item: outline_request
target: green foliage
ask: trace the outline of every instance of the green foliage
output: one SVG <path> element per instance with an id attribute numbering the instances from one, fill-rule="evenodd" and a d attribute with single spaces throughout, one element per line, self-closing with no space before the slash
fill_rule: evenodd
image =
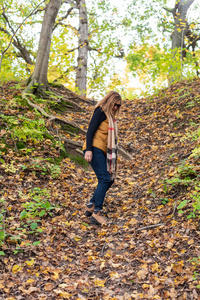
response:
<path id="1" fill-rule="evenodd" d="M 192 153 L 189 158 L 195 157 L 193 158 L 199 158 L 200 156 L 200 144 L 198 144 L 192 151 Z M 199 140 L 200 138 L 200 128 L 197 129 L 197 130 L 193 132 L 192 136 L 192 140 Z"/>
<path id="2" fill-rule="evenodd" d="M 94 51 L 90 51 L 90 58 L 87 71 L 88 81 L 88 87 L 92 94 L 94 90 L 103 94 L 108 81 L 108 77 L 113 75 L 115 67 L 111 61 L 114 56 L 119 55 L 121 46 L 119 44 L 120 38 L 124 36 L 123 30 L 130 27 L 131 19 L 120 15 L 120 11 L 109 1 L 103 1 L 90 1 L 86 3 L 87 7 L 88 17 L 89 36 L 88 37 L 90 49 L 94 49 Z M 75 91 L 75 69 L 78 45 L 77 46 L 79 21 L 77 7 L 73 1 L 70 3 L 63 2 L 59 11 L 56 23 L 52 36 L 48 70 L 48 79 L 63 84 L 71 90 Z M 34 64 L 37 53 L 40 32 L 46 1 L 39 6 L 37 13 L 32 14 L 21 26 L 16 34 L 15 41 L 4 55 L 2 66 L 3 71 L 0 76 L 0 80 L 4 81 L 12 79 L 20 79 L 29 78 L 34 69 Z M 0 33 L 0 41 L 1 50 L 4 50 L 8 45 L 13 32 L 8 28 L 18 28 L 19 24 L 28 16 L 39 3 L 37 1 L 31 4 L 26 1 L 22 1 L 10 0 L 4 9 L 7 19 L 1 14 L 0 19 L 0 26 L 3 30 Z M 29 59 L 25 61 L 24 57 L 20 52 L 20 48 L 26 51 L 26 55 Z M 69 14 L 65 14 L 68 9 L 72 9 Z M 18 49 L 14 45 L 21 43 Z M 122 33 L 118 29 L 122 28 Z"/>
<path id="3" fill-rule="evenodd" d="M 163 206 L 164 205 L 166 205 L 169 201 L 169 199 L 167 198 L 161 198 Z"/>
<path id="4" fill-rule="evenodd" d="M 51 196 L 50 191 L 44 188 L 34 187 L 36 188 L 31 189 L 28 194 L 24 194 L 22 191 L 18 191 L 19 199 L 20 197 L 20 202 L 25 201 L 22 204 L 23 209 L 20 214 L 20 218 L 21 222 L 20 226 L 17 227 L 14 234 L 6 233 L 6 224 L 9 224 L 12 218 L 6 216 L 6 203 L 5 199 L 0 199 L 0 206 L 1 204 L 0 213 L 0 248 L 5 242 L 8 237 L 13 243 L 17 244 L 21 242 L 26 246 L 38 246 L 41 242 L 40 240 L 29 243 L 24 243 L 23 241 L 24 235 L 31 234 L 36 236 L 43 232 L 43 230 L 40 226 L 42 219 L 48 216 L 52 217 L 52 211 L 59 207 L 54 204 L 51 204 L 50 200 Z M 16 249 L 13 249 L 14 255 L 22 251 L 20 247 L 16 246 Z M 0 251 L 0 256 L 5 255 L 4 251 Z M 17 229 L 18 233 L 15 233 Z"/>
<path id="5" fill-rule="evenodd" d="M 24 115 L 13 116 L 9 116 L 2 114 L 0 114 L 0 116 L 7 125 L 7 130 L 11 135 L 11 136 L 14 140 L 17 139 L 25 141 L 30 140 L 32 140 L 36 142 L 39 140 L 40 142 L 43 138 L 43 135 L 46 130 L 44 120 L 41 118 L 35 117 L 37 118 L 30 118 L 32 119 L 22 116 Z"/>
<path id="6" fill-rule="evenodd" d="M 191 264 L 193 265 L 195 269 L 199 270 L 200 262 L 200 256 L 198 257 L 194 257 L 191 259 L 190 260 Z M 197 280 L 198 276 L 199 278 L 199 273 L 195 271 L 194 270 L 193 279 L 193 280 Z M 200 289 L 200 285 L 197 285 L 197 288 Z"/>
<path id="7" fill-rule="evenodd" d="M 144 95 L 153 93 L 158 88 L 164 88 L 169 83 L 174 83 L 179 80 L 192 78 L 197 75 L 199 51 L 196 46 L 194 53 L 191 47 L 191 39 L 199 35 L 199 30 L 197 18 L 198 13 L 196 14 L 200 7 L 199 4 L 189 4 L 190 1 L 183 1 L 182 6 L 183 4 L 186 14 L 187 24 L 192 35 L 181 36 L 184 22 L 180 19 L 180 12 L 176 12 L 179 18 L 172 14 L 173 9 L 176 3 L 174 2 L 173 7 L 169 7 L 165 10 L 170 1 L 164 0 L 155 1 L 135 0 L 128 5 L 127 14 L 134 20 L 131 25 L 131 29 L 138 35 L 133 37 L 133 41 L 130 45 L 127 57 L 128 67 L 133 75 L 139 77 L 142 84 L 143 90 L 147 91 Z M 178 49 L 170 50 L 176 46 Z M 183 50 L 184 55 L 180 54 Z M 177 35 L 173 33 L 177 31 Z M 182 44 L 180 42 L 183 37 Z M 188 6 L 186 9 L 186 2 Z M 173 36 L 173 44 L 172 41 L 172 35 Z M 174 42 L 176 38 L 177 43 Z"/>
<path id="8" fill-rule="evenodd" d="M 192 203 L 193 211 L 189 213 L 188 218 L 195 218 L 196 216 L 200 217 L 200 184 L 196 186 L 195 185 L 195 190 L 192 194 L 191 196 L 193 201 Z"/>
<path id="9" fill-rule="evenodd" d="M 0 210 L 0 248 L 3 244 L 6 236 L 5 227 L 5 222 L 4 218 L 5 219 L 4 215 L 6 211 L 5 206 L 5 201 L 4 199 L 0 199 L 0 207 L 1 205 Z M 4 255 L 6 254 L 2 251 L 0 251 L 0 255 Z"/>
<path id="10" fill-rule="evenodd" d="M 182 200 L 179 204 L 177 208 L 179 213 L 182 214 L 186 208 L 187 212 L 187 219 L 191 218 L 200 217 L 200 191 L 199 176 L 194 168 L 194 166 L 189 164 L 187 161 L 183 161 L 182 164 L 179 165 L 177 169 L 176 175 L 170 179 L 165 179 L 165 183 L 168 188 L 165 190 L 167 191 L 173 187 L 183 186 L 192 188 L 192 191 L 188 196 L 189 199 Z M 189 203 L 192 208 L 192 210 L 188 208 Z"/>
<path id="11" fill-rule="evenodd" d="M 24 170 L 32 170 L 35 172 L 40 171 L 38 172 L 42 175 L 46 175 L 49 174 L 54 178 L 59 177 L 59 176 L 61 173 L 61 168 L 55 163 L 53 159 L 49 158 L 45 159 L 43 159 L 39 157 L 34 157 L 34 158 L 31 162 L 31 164 L 24 165 L 20 165 L 20 167 Z"/>
<path id="12" fill-rule="evenodd" d="M 5 162 L 1 165 L 5 172 L 8 173 L 12 173 L 14 174 L 19 171 L 19 167 L 17 167 L 13 164 L 15 164 L 15 161 L 11 161 L 10 163 L 5 163 Z"/>
<path id="13" fill-rule="evenodd" d="M 196 171 L 192 168 L 194 168 L 193 166 L 188 164 L 187 162 L 183 162 L 178 168 L 177 171 L 179 178 L 183 178 L 184 179 L 189 180 L 197 176 Z"/>
<path id="14" fill-rule="evenodd" d="M 200 129 L 198 124 L 193 124 L 191 131 L 186 134 L 182 140 L 186 140 L 197 141 L 197 146 L 192 150 L 192 154 L 177 167 L 176 174 L 172 178 L 165 180 L 166 191 L 167 190 L 173 187 L 183 186 L 190 187 L 192 190 L 189 195 L 187 201 L 186 199 L 180 202 L 177 208 L 179 213 L 183 213 L 187 209 L 187 219 L 191 218 L 200 217 L 200 189 L 199 178 L 200 176 L 196 170 L 195 165 L 190 163 L 190 160 L 193 159 L 198 160 L 200 156 L 200 147 L 198 142 L 200 137 Z M 188 209 L 189 204 L 193 209 Z"/>
<path id="15" fill-rule="evenodd" d="M 146 88 L 146 90 L 150 83 L 153 87 L 157 87 L 161 88 L 165 87 L 167 82 L 168 78 L 173 77 L 173 82 L 177 81 L 184 78 L 195 77 L 196 73 L 195 65 L 191 65 L 191 56 L 189 53 L 184 61 L 184 65 L 183 66 L 180 53 L 181 49 L 171 49 L 163 48 L 158 44 L 152 45 L 148 43 L 143 43 L 141 46 L 137 47 L 134 45 L 129 49 L 131 49 L 129 53 L 126 58 L 130 70 L 134 76 L 138 76 L 140 80 Z M 151 90 L 152 93 L 152 87 Z"/>
<path id="16" fill-rule="evenodd" d="M 40 187 L 37 187 L 33 189 L 26 195 L 19 191 L 19 195 L 22 200 L 24 199 L 27 201 L 21 205 L 24 207 L 24 208 L 20 215 L 20 219 L 22 220 L 26 219 L 26 223 L 23 223 L 23 227 L 27 227 L 28 224 L 30 228 L 30 233 L 38 232 L 42 232 L 42 229 L 38 228 L 38 221 L 39 223 L 41 219 L 37 220 L 34 218 L 41 218 L 47 216 L 47 215 L 51 216 L 52 215 L 51 211 L 55 209 L 57 207 L 55 205 L 50 203 L 49 198 L 50 200 L 50 194 L 48 190 L 39 188 Z"/>

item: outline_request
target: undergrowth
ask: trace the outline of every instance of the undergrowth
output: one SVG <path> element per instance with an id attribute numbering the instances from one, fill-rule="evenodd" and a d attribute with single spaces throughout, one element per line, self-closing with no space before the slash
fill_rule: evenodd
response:
<path id="1" fill-rule="evenodd" d="M 197 145 L 192 151 L 188 158 L 184 160 L 179 164 L 173 177 L 169 179 L 170 178 L 164 180 L 165 186 L 165 191 L 169 191 L 171 189 L 176 189 L 179 187 L 187 187 L 188 192 L 187 195 L 187 199 L 181 200 L 177 208 L 179 214 L 187 213 L 187 219 L 194 218 L 200 218 L 200 170 L 199 166 L 200 156 L 200 128 L 198 128 L 186 134 L 186 136 L 181 140 L 189 139 L 193 141 L 197 141 Z M 197 127 L 195 123 L 195 128 Z"/>
<path id="2" fill-rule="evenodd" d="M 3 98 L 1 103 L 2 107 L 0 114 L 0 132 L 1 136 L 0 147 L 0 179 L 4 173 L 9 176 L 17 176 L 23 180 L 30 176 L 34 179 L 53 180 L 62 175 L 62 160 L 67 157 L 77 164 L 86 167 L 86 163 L 81 156 L 74 156 L 67 152 L 59 136 L 60 125 L 54 123 L 49 125 L 44 117 L 34 108 L 28 108 L 24 99 L 20 96 L 16 96 L 8 100 Z M 7 201 L 7 194 L 3 191 L 1 192 L 0 203 L 0 247 L 2 247 L 2 251 L 0 251 L 0 255 L 5 255 L 3 250 L 4 244 L 8 241 L 12 244 L 14 253 L 20 252 L 23 247 L 35 246 L 40 244 L 41 240 L 41 234 L 43 231 L 42 223 L 45 218 L 51 217 L 55 210 L 60 208 L 51 201 L 51 194 L 49 190 L 40 188 L 38 186 L 29 190 L 28 192 L 18 191 L 18 197 L 20 205 L 19 210 L 19 216 L 20 224 L 12 226 L 14 222 L 14 217 L 10 213 L 11 207 Z M 42 107 L 49 113 L 49 107 L 53 106 L 53 100 L 48 100 L 34 98 L 34 102 Z M 31 241 L 26 241 L 28 236 L 32 236 Z M 16 89 L 21 88 L 17 84 Z M 55 105 L 57 107 L 56 101 L 59 99 L 55 99 Z M 71 130 L 68 125 L 67 130 Z"/>

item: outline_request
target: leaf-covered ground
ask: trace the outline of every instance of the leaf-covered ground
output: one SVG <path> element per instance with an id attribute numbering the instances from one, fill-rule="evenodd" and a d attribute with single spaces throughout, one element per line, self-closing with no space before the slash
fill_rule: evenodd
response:
<path id="1" fill-rule="evenodd" d="M 17 150 L 16 145 L 8 131 L 4 121 L 1 121 L 1 157 L 4 161 L 0 161 L 1 213 L 6 235 L 1 251 L 6 255 L 1 255 L 0 299 L 14 300 L 31 299 L 88 299 L 98 300 L 131 299 L 173 299 L 184 300 L 200 299 L 200 259 L 199 217 L 187 219 L 188 214 L 192 211 L 191 191 L 193 187 L 191 184 L 170 186 L 164 180 L 179 176 L 177 166 L 189 163 L 195 171 L 194 177 L 198 180 L 200 172 L 199 158 L 189 158 L 191 152 L 199 143 L 198 139 L 183 138 L 196 130 L 199 122 L 200 104 L 200 80 L 178 83 L 147 99 L 123 100 L 122 111 L 119 120 L 119 145 L 132 155 L 132 162 L 119 157 L 119 169 L 116 181 L 108 193 L 105 202 L 105 208 L 110 219 L 114 220 L 114 225 L 100 227 L 90 226 L 88 218 L 84 216 L 85 205 L 92 195 L 97 183 L 95 176 L 90 168 L 86 169 L 75 164 L 68 158 L 64 158 L 60 166 L 62 171 L 58 178 L 47 172 L 43 174 L 39 167 L 40 163 L 39 158 L 59 157 L 59 151 L 52 148 L 48 139 L 32 145 L 32 152 Z M 28 106 L 12 106 L 12 100 L 20 94 L 20 90 L 10 89 L 12 85 L 5 85 L 1 90 L 1 98 L 5 99 L 0 105 L 1 112 L 7 115 L 18 115 L 23 113 L 30 116 L 32 112 Z M 42 202 L 48 200 L 53 207 L 51 215 L 45 214 L 29 220 L 20 219 L 20 215 L 27 200 L 36 197 Z M 89 120 L 93 108 L 88 106 L 88 113 L 73 115 L 73 117 Z M 178 213 L 178 204 L 188 199 L 182 214 Z M 6 143 L 6 151 L 2 150 Z"/>

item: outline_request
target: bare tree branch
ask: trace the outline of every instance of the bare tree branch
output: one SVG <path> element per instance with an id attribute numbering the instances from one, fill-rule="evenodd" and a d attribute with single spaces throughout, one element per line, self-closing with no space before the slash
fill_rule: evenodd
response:
<path id="1" fill-rule="evenodd" d="M 188 45 L 187 45 L 186 49 L 190 49 L 188 48 L 194 45 L 193 44 L 200 40 L 200 35 L 198 36 Z"/>
<path id="2" fill-rule="evenodd" d="M 73 5 L 77 5 L 78 4 L 74 1 L 70 0 L 64 0 L 63 3 L 67 3 Z M 77 4 L 75 4 L 75 3 L 76 3 Z"/>
<path id="3" fill-rule="evenodd" d="M 30 52 L 27 50 L 25 46 L 23 46 L 17 37 L 14 37 L 12 42 L 15 47 L 20 51 L 21 55 L 18 54 L 18 56 L 23 58 L 28 64 L 33 65 L 33 62 L 30 56 Z M 0 31 L 4 32 L 6 34 L 10 37 L 12 35 L 8 32 L 9 31 L 5 29 L 1 27 L 0 27 Z"/>
<path id="4" fill-rule="evenodd" d="M 25 22 L 35 11 L 40 5 L 46 1 L 47 0 L 43 0 L 42 2 L 38 4 L 34 10 L 24 19 L 13 33 L 13 34 L 7 47 L 2 53 L 4 55 L 9 48 L 15 35 L 20 28 Z M 3 15 L 6 19 L 8 23 L 8 24 L 12 31 L 13 31 L 12 27 L 10 27 L 10 24 L 7 18 L 7 17 L 3 11 Z"/>
<path id="5" fill-rule="evenodd" d="M 62 17 L 57 21 L 56 22 L 55 27 L 54 25 L 53 31 L 56 29 L 59 24 L 62 24 L 62 21 L 68 18 L 68 17 L 72 11 L 72 10 L 76 8 L 77 9 L 79 8 L 76 6 L 72 6 L 74 7 L 70 7 L 65 15 Z"/>
<path id="6" fill-rule="evenodd" d="M 61 26 L 67 27 L 73 30 L 74 32 L 75 30 L 76 35 L 78 31 L 76 27 L 75 29 L 75 27 L 70 25 L 71 24 L 66 24 L 62 22 L 59 22 L 58 20 L 58 25 L 63 25 Z"/>

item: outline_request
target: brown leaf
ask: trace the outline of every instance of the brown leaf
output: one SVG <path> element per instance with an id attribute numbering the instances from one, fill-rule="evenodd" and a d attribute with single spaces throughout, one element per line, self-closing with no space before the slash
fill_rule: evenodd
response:
<path id="1" fill-rule="evenodd" d="M 56 284 L 51 283 L 47 283 L 44 287 L 44 288 L 46 291 L 50 291 L 54 289 L 55 285 Z"/>

